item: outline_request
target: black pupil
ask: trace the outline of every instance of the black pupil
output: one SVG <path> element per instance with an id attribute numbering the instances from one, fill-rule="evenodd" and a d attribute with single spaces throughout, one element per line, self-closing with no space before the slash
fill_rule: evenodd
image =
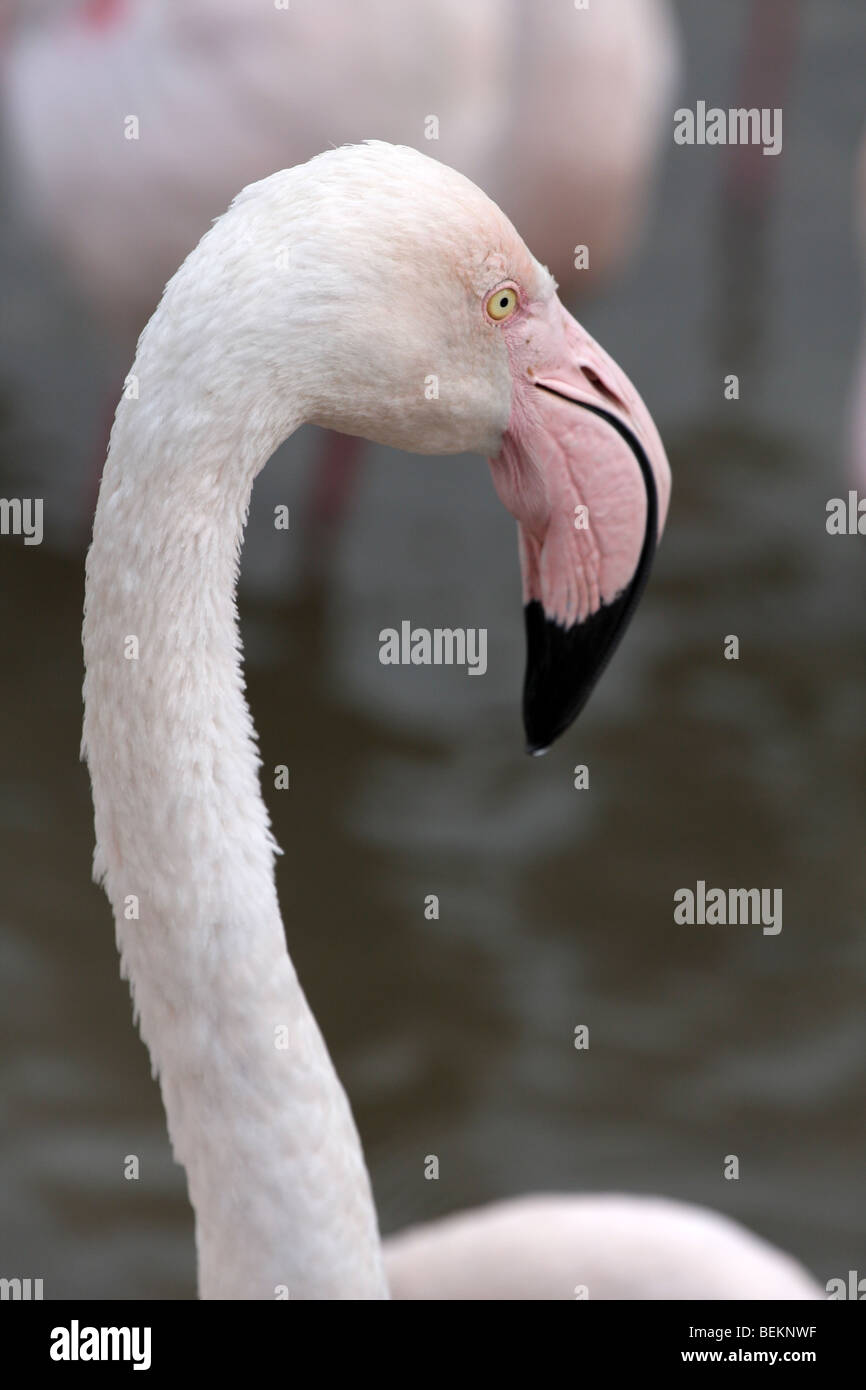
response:
<path id="1" fill-rule="evenodd" d="M 500 301 L 500 307 L 503 308 L 507 307 L 509 301 L 507 297 L 503 296 Z"/>

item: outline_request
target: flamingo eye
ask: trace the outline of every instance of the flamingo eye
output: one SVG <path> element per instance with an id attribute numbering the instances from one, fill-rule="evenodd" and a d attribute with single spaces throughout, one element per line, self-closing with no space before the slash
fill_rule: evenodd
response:
<path id="1" fill-rule="evenodd" d="M 491 319 L 497 322 L 507 319 L 514 313 L 518 306 L 518 296 L 516 290 L 507 285 L 493 292 L 486 301 L 486 312 Z"/>

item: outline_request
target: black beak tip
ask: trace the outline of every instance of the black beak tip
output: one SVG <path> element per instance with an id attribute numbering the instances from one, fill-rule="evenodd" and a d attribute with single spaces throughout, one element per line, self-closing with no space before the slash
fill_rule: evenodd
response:
<path id="1" fill-rule="evenodd" d="M 572 723 L 585 706 L 621 635 L 628 596 L 627 592 L 580 623 L 566 629 L 545 616 L 541 603 L 535 599 L 526 605 L 527 664 L 523 695 L 523 717 L 528 753 L 534 756 L 542 755 Z"/>
<path id="2" fill-rule="evenodd" d="M 580 622 L 565 628 L 547 616 L 540 601 L 533 599 L 525 607 L 527 661 L 523 695 L 523 717 L 528 753 L 536 756 L 545 752 L 582 711 L 628 625 L 645 586 L 655 551 L 658 526 L 658 500 L 654 476 L 646 451 L 638 436 L 618 417 L 600 405 L 576 403 L 607 421 L 631 448 L 643 476 L 647 500 L 644 538 L 634 575 L 625 590 Z"/>

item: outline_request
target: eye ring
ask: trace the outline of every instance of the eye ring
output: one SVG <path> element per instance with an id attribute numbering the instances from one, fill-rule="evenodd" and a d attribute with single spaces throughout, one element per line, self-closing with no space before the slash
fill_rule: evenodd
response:
<path id="1" fill-rule="evenodd" d="M 519 300 L 516 288 L 510 285 L 504 285 L 493 291 L 487 298 L 485 306 L 487 315 L 494 323 L 500 323 L 511 317 L 519 306 Z"/>

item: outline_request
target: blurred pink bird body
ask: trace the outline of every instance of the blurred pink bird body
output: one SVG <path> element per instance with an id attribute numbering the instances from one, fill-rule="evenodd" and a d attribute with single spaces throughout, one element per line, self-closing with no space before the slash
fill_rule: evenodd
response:
<path id="1" fill-rule="evenodd" d="M 4 62 L 3 121 L 22 207 L 44 231 L 86 297 L 125 340 L 136 337 L 170 274 L 239 187 L 328 146 L 368 137 L 422 141 L 426 113 L 441 111 L 443 129 L 436 150 L 474 165 L 487 142 L 486 69 L 497 61 L 494 41 L 485 60 L 484 33 L 496 7 L 492 0 L 425 0 L 414 6 L 410 23 L 402 0 L 324 0 L 286 10 L 234 0 L 121 0 L 117 5 L 62 9 L 56 22 L 31 25 L 11 40 Z"/>
<path id="2" fill-rule="evenodd" d="M 82 296 L 129 353 L 166 280 L 238 187 L 327 147 L 370 137 L 421 147 L 483 185 L 520 225 L 569 298 L 617 272 L 637 242 L 647 210 L 678 66 L 678 45 L 669 0 L 606 0 L 587 9 L 523 0 L 322 0 L 285 9 L 233 0 L 54 0 L 59 18 L 21 31 L 6 53 L 2 111 L 22 213 L 45 234 Z M 356 481 L 361 445 L 327 438 L 315 476 L 306 557 L 307 570 L 322 567 Z"/>
<path id="3" fill-rule="evenodd" d="M 657 1197 L 614 1194 L 587 1195 L 539 1194 L 500 1203 L 408 1230 L 384 1242 L 385 1265 L 392 1298 L 414 1300 L 554 1300 L 758 1300 L 770 1298 L 798 1301 L 820 1299 L 820 1289 L 797 1262 L 727 1218 L 709 1210 Z"/>
<path id="4" fill-rule="evenodd" d="M 467 171 L 484 183 L 520 228 L 539 259 L 551 269 L 566 299 L 618 274 L 637 247 L 645 225 L 653 184 L 670 129 L 672 100 L 680 70 L 680 48 L 673 12 L 668 0 L 605 0 L 582 11 L 569 4 L 540 4 L 525 0 L 511 8 L 512 71 L 507 85 L 494 96 L 502 116 L 495 157 Z M 588 265 L 576 254 L 582 246 L 588 250 Z"/>
<path id="5" fill-rule="evenodd" d="M 607 0 L 586 10 L 519 0 L 366 0 L 324 0 L 284 9 L 232 0 L 88 0 L 84 5 L 55 0 L 58 18 L 13 30 L 3 64 L 3 119 L 22 209 L 45 233 L 90 304 L 128 340 L 135 338 L 168 276 L 239 186 L 327 147 L 371 137 L 420 146 L 483 184 L 521 225 L 567 294 L 617 269 L 634 246 L 642 225 L 678 66 L 678 46 L 668 0 Z M 589 267 L 575 270 L 576 245 L 589 247 Z"/>

